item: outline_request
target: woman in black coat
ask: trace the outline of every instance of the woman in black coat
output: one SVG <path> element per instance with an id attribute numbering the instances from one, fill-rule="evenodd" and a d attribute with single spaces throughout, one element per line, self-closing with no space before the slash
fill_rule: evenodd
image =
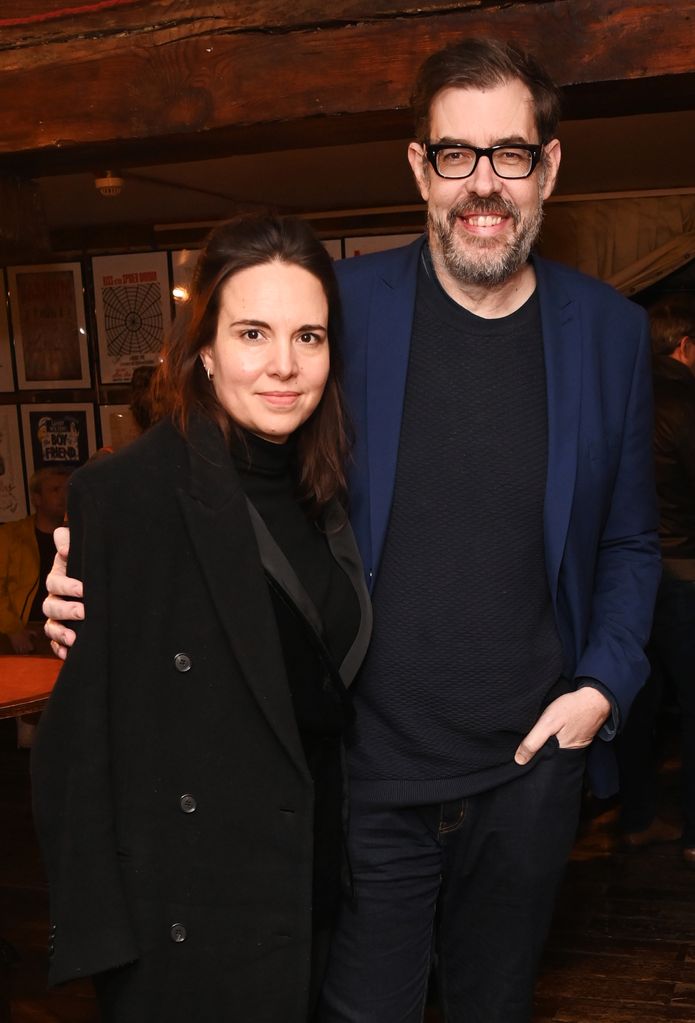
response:
<path id="1" fill-rule="evenodd" d="M 51 903 L 50 982 L 93 975 L 104 1020 L 145 1023 L 163 1020 L 202 1023 L 303 1023 L 312 1016 L 340 883 L 344 802 L 340 735 L 350 713 L 346 692 L 366 650 L 371 619 L 361 566 L 344 510 L 345 423 L 338 380 L 337 295 L 330 259 L 306 225 L 292 219 L 244 218 L 213 231 L 199 260 L 185 323 L 170 342 L 161 368 L 171 415 L 128 448 L 73 474 L 69 503 L 72 538 L 69 573 L 84 580 L 86 615 L 42 720 L 33 756 L 35 813 L 49 877 Z"/>

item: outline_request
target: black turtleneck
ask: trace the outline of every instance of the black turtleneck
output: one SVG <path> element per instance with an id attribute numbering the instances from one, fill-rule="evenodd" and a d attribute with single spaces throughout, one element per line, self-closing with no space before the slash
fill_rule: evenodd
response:
<path id="1" fill-rule="evenodd" d="M 320 525 L 310 519 L 297 497 L 296 447 L 292 439 L 284 444 L 270 443 L 244 431 L 232 444 L 232 453 L 244 492 L 261 517 L 313 603 L 323 623 L 322 644 L 292 601 L 269 575 L 268 582 L 280 638 L 296 719 L 308 766 L 314 782 L 314 871 L 313 916 L 315 931 L 331 924 L 339 900 L 343 842 L 342 817 L 344 785 L 341 735 L 352 714 L 347 695 L 336 670 L 355 639 L 359 624 L 359 602 L 351 583 L 333 557 Z"/>
<path id="2" fill-rule="evenodd" d="M 298 499 L 296 445 L 294 437 L 282 444 L 269 442 L 243 430 L 240 441 L 236 438 L 232 445 L 233 457 L 245 494 L 260 514 L 274 539 L 290 563 L 302 585 L 316 607 L 324 626 L 324 639 L 335 666 L 339 666 L 353 642 L 359 626 L 359 604 L 353 588 L 345 574 L 332 556 L 320 524 L 311 520 Z"/>

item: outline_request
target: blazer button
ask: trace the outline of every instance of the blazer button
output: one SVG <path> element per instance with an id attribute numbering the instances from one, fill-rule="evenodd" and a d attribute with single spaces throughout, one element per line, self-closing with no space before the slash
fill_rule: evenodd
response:
<path id="1" fill-rule="evenodd" d="M 181 811 L 188 814 L 195 812 L 197 808 L 197 802 L 195 798 L 192 794 L 183 794 L 180 798 L 179 802 Z"/>
<path id="2" fill-rule="evenodd" d="M 188 654 L 181 652 L 176 655 L 174 659 L 174 665 L 177 671 L 182 672 L 186 672 L 190 670 L 192 664 L 190 656 Z"/>
<path id="3" fill-rule="evenodd" d="M 187 937 L 186 927 L 180 923 L 174 923 L 170 929 L 170 936 L 172 941 L 176 943 L 180 943 L 185 941 Z"/>

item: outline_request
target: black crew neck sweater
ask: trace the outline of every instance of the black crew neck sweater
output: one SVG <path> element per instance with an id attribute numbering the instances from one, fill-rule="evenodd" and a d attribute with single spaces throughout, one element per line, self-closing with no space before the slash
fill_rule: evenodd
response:
<path id="1" fill-rule="evenodd" d="M 543 537 L 543 508 L 547 463 L 547 417 L 544 361 L 539 306 L 535 295 L 509 317 L 483 320 L 462 308 L 442 290 L 426 257 L 419 274 L 393 503 L 384 551 L 374 590 L 374 634 L 366 662 L 354 688 L 356 718 L 349 749 L 352 797 L 389 805 L 415 805 L 457 798 L 496 786 L 522 770 L 512 760 L 519 741 L 532 726 L 560 676 L 563 659 L 546 576 Z"/>

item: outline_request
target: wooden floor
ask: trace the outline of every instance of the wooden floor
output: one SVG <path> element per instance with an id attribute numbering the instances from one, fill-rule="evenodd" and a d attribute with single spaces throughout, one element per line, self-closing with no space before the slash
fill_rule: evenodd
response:
<path id="1" fill-rule="evenodd" d="M 627 854 L 619 849 L 615 833 L 615 810 L 600 808 L 603 812 L 584 821 L 563 888 L 537 991 L 534 1023 L 695 1023 L 695 872 L 681 863 L 678 846 L 662 846 Z M 50 993 L 46 989 L 47 894 L 31 822 L 27 753 L 13 749 L 13 722 L 0 721 L 0 936 L 10 941 L 21 958 L 13 968 L 0 968 L 3 995 L 10 993 L 11 1016 L 0 1014 L 0 1023 L 95 1023 L 99 1018 L 88 983 L 73 983 Z M 669 760 L 662 773 L 666 816 L 677 821 L 677 761 Z M 439 1020 L 435 1007 L 428 1011 L 428 1023 Z M 219 1023 L 254 1023 L 250 1020 L 226 1020 Z"/>

